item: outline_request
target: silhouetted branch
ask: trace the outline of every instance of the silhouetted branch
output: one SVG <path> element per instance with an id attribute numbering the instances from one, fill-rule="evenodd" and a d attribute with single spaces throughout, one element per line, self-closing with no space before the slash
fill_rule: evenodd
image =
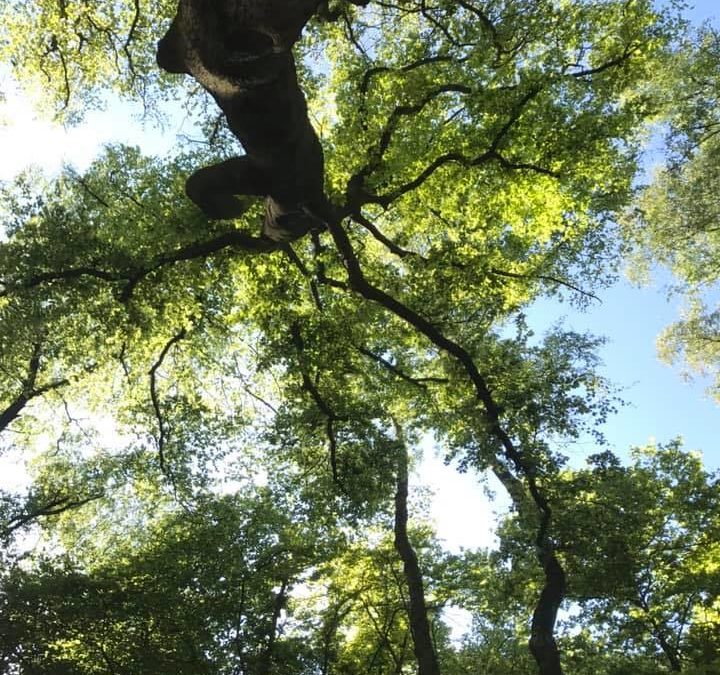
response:
<path id="1" fill-rule="evenodd" d="M 303 387 L 311 396 L 317 407 L 326 419 L 325 430 L 328 440 L 331 469 L 334 482 L 344 490 L 343 484 L 339 477 L 337 458 L 337 451 L 338 447 L 335 429 L 335 422 L 342 420 L 334 411 L 322 396 L 315 382 L 313 382 L 305 368 L 301 366 L 301 374 Z M 291 335 L 299 356 L 302 356 L 304 349 L 304 344 L 298 323 L 296 321 L 291 327 Z"/>
<path id="2" fill-rule="evenodd" d="M 356 346 L 355 348 L 361 353 L 379 364 L 384 368 L 391 372 L 396 376 L 414 385 L 423 389 L 427 389 L 427 383 L 447 384 L 450 381 L 445 378 L 433 377 L 414 377 L 409 375 L 392 362 L 364 347 Z"/>
<path id="3" fill-rule="evenodd" d="M 67 497 L 62 497 L 52 500 L 45 504 L 11 519 L 4 525 L 0 531 L 0 537 L 6 537 L 36 520 L 43 517 L 48 517 L 61 514 L 72 509 L 78 508 L 103 497 L 103 493 L 95 493 L 80 499 L 74 499 Z"/>
<path id="4" fill-rule="evenodd" d="M 411 251 L 404 249 L 385 236 L 371 221 L 359 212 L 351 214 L 352 219 L 371 233 L 373 237 L 379 241 L 388 248 L 391 252 L 400 257 L 403 258 L 407 256 L 418 256 L 420 255 Z"/>
<path id="5" fill-rule="evenodd" d="M 33 346 L 33 351 L 29 360 L 27 376 L 23 382 L 21 391 L 0 414 L 0 432 L 7 428 L 9 424 L 17 418 L 29 401 L 48 392 L 59 388 L 68 384 L 68 380 L 64 378 L 52 381 L 41 386 L 36 386 L 37 377 L 39 373 L 42 343 L 36 342 Z"/>
<path id="6" fill-rule="evenodd" d="M 187 332 L 184 327 L 170 339 L 162 349 L 158 358 L 149 371 L 150 383 L 150 395 L 158 426 L 158 435 L 156 439 L 160 468 L 164 474 L 168 475 L 167 468 L 165 462 L 164 450 L 167 439 L 167 433 L 157 392 L 157 374 L 171 348 L 180 341 L 185 338 Z"/>

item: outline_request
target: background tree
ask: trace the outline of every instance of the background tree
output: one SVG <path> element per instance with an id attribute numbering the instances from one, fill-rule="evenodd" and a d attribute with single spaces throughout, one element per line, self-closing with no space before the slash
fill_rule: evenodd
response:
<path id="1" fill-rule="evenodd" d="M 718 312 L 714 295 L 718 278 L 718 207 L 714 189 L 719 180 L 718 107 L 720 56 L 720 37 L 713 26 L 707 24 L 691 36 L 671 55 L 665 75 L 658 83 L 666 97 L 662 118 L 668 129 L 667 141 L 670 153 L 667 163 L 656 169 L 651 183 L 641 190 L 626 225 L 626 232 L 631 246 L 636 247 L 631 261 L 634 277 L 647 279 L 653 265 L 666 266 L 673 274 L 670 293 L 684 299 L 683 317 L 665 329 L 658 339 L 660 355 L 668 362 L 683 362 L 688 370 L 708 374 L 712 379 L 712 391 L 717 395 L 718 369 Z"/>
<path id="2" fill-rule="evenodd" d="M 557 484 L 555 526 L 556 546 L 568 576 L 569 615 L 563 621 L 562 646 L 576 672 L 681 672 L 712 672 L 717 668 L 718 598 L 718 529 L 720 525 L 718 475 L 706 472 L 697 453 L 685 452 L 678 441 L 665 445 L 634 449 L 630 466 L 623 466 L 611 452 L 591 457 L 589 469 L 565 471 Z M 528 585 L 539 582 L 523 545 L 522 520 L 514 516 L 501 525 L 501 553 L 511 567 L 510 593 L 528 605 Z"/>

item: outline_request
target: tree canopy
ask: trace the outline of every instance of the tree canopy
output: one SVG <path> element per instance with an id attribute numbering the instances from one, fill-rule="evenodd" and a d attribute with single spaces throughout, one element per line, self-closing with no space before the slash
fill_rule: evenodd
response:
<path id="1" fill-rule="evenodd" d="M 706 25 L 692 34 L 674 51 L 665 76 L 657 86 L 664 94 L 664 102 L 667 142 L 670 152 L 665 164 L 657 167 L 652 181 L 644 187 L 626 219 L 626 226 L 635 274 L 641 279 L 647 277 L 653 265 L 669 268 L 674 276 L 669 292 L 684 299 L 683 317 L 665 329 L 659 340 L 660 355 L 666 360 L 683 362 L 688 370 L 709 375 L 713 396 L 718 396 L 718 311 L 714 290 L 718 279 L 717 202 L 714 187 L 718 181 L 719 160 L 717 99 L 719 88 L 718 57 L 720 53 L 719 35 L 714 27 Z"/>
<path id="2" fill-rule="evenodd" d="M 669 105 L 665 66 L 676 54 L 685 29 L 674 10 L 660 11 L 648 0 L 435 0 L 318 3 L 294 54 L 309 121 L 323 148 L 325 204 L 308 231 L 290 241 L 265 237 L 259 198 L 237 218 L 211 219 L 185 196 L 185 182 L 198 168 L 243 152 L 215 104 L 193 77 L 164 74 L 155 63 L 156 46 L 176 12 L 171 3 L 0 2 L 0 59 L 22 85 L 40 95 L 42 106 L 71 124 L 118 95 L 141 102 L 150 120 L 170 101 L 186 109 L 203 135 L 203 143 L 181 142 L 171 157 L 148 157 L 141 148 L 109 145 L 85 172 L 68 167 L 52 178 L 29 172 L 3 187 L 3 237 L 0 243 L 0 447 L 26 459 L 28 489 L 0 493 L 0 532 L 7 546 L 0 575 L 0 662 L 7 673 L 224 673 L 241 675 L 539 673 L 716 672 L 719 622 L 718 478 L 677 443 L 638 451 L 626 467 L 604 448 L 601 425 L 619 403 L 614 388 L 597 373 L 599 338 L 559 326 L 538 337 L 527 326 L 523 312 L 540 297 L 562 297 L 582 307 L 613 280 L 621 247 L 617 220 L 631 206 L 645 131 L 658 118 L 706 122 L 714 107 L 702 99 Z M 409 475 L 431 438 L 459 471 L 494 474 L 510 497 L 496 550 L 446 552 L 427 518 L 427 494 L 409 488 Z M 562 443 L 589 437 L 599 445 L 586 470 L 567 465 Z M 447 608 L 468 611 L 472 627 L 461 640 L 452 635 Z M 694 69 L 705 75 L 718 61 L 685 44 Z M 463 512 L 468 529 L 489 526 Z M 669 220 L 673 209 L 646 195 Z"/>

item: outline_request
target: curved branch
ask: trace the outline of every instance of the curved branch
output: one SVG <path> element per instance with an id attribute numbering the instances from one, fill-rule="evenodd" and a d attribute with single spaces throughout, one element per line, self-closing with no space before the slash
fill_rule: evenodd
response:
<path id="1" fill-rule="evenodd" d="M 186 329 L 182 327 L 165 345 L 161 351 L 157 360 L 150 369 L 148 373 L 150 380 L 150 391 L 151 399 L 158 426 L 158 435 L 156 439 L 160 467 L 163 474 L 168 475 L 168 473 L 165 461 L 164 450 L 168 435 L 166 429 L 157 392 L 157 374 L 171 348 L 180 341 L 186 337 L 187 333 Z"/>
<path id="2" fill-rule="evenodd" d="M 130 268 L 123 271 L 110 271 L 84 265 L 63 270 L 40 273 L 15 283 L 0 279 L 0 284 L 5 287 L 0 290 L 0 297 L 8 297 L 14 288 L 21 289 L 30 289 L 48 283 L 75 280 L 86 276 L 109 282 L 127 282 L 120 299 L 124 301 L 130 297 L 135 287 L 145 276 L 165 266 L 184 261 L 207 257 L 228 248 L 238 249 L 252 253 L 269 253 L 282 249 L 285 244 L 262 237 L 256 237 L 235 229 L 219 235 L 210 240 L 193 243 L 166 254 L 160 255 L 147 267 Z"/>
<path id="3" fill-rule="evenodd" d="M 459 60 L 450 56 L 436 55 L 421 58 L 409 64 L 396 69 L 386 66 L 376 66 L 365 71 L 361 82 L 358 89 L 365 95 L 368 91 L 371 79 L 375 76 L 382 73 L 389 72 L 406 73 L 426 65 L 443 62 L 459 62 Z"/>
<path id="4" fill-rule="evenodd" d="M 103 493 L 94 493 L 86 497 L 74 500 L 68 497 L 61 497 L 53 500 L 28 512 L 10 519 L 6 525 L 0 531 L 0 537 L 4 538 L 34 521 L 42 517 L 47 517 L 61 514 L 69 510 L 81 507 L 93 501 L 104 497 Z"/>
<path id="5" fill-rule="evenodd" d="M 416 256 L 421 257 L 417 253 L 402 248 L 387 237 L 367 218 L 360 212 L 351 214 L 352 219 L 371 233 L 373 237 L 383 244 L 394 254 L 401 258 L 409 256 Z"/>
<path id="6" fill-rule="evenodd" d="M 536 164 L 515 162 L 511 161 L 506 158 L 495 149 L 491 149 L 471 158 L 457 152 L 451 152 L 441 155 L 431 162 L 418 176 L 384 195 L 377 195 L 367 192 L 362 186 L 362 178 L 357 175 L 352 177 L 348 184 L 348 201 L 355 212 L 364 204 L 375 203 L 386 209 L 394 202 L 404 195 L 418 188 L 439 169 L 450 163 L 456 163 L 465 168 L 476 167 L 495 160 L 504 168 L 510 170 L 524 170 L 556 178 L 560 177 L 559 173 Z"/>
<path id="7" fill-rule="evenodd" d="M 372 152 L 371 157 L 365 166 L 357 172 L 354 178 L 361 181 L 375 170 L 379 165 L 392 140 L 392 138 L 398 127 L 402 118 L 415 115 L 422 111 L 429 104 L 440 96 L 447 93 L 456 93 L 469 94 L 473 92 L 469 86 L 459 83 L 448 83 L 437 87 L 427 92 L 421 100 L 414 104 L 396 106 L 390 114 L 382 131 L 377 146 Z"/>
<path id="8" fill-rule="evenodd" d="M 36 382 L 40 367 L 40 362 L 42 343 L 36 342 L 33 346 L 33 351 L 31 355 L 28 367 L 28 374 L 22 384 L 22 390 L 0 414 L 0 432 L 6 429 L 20 414 L 29 401 L 48 392 L 59 388 L 68 384 L 68 380 L 64 378 L 52 381 L 44 385 L 37 387 Z"/>
<path id="9" fill-rule="evenodd" d="M 125 54 L 133 82 L 137 76 L 132 56 L 130 50 L 130 45 L 134 38 L 134 34 L 136 30 L 140 17 L 141 11 L 140 4 L 140 0 L 134 0 L 134 16 L 123 47 L 123 51 Z"/>

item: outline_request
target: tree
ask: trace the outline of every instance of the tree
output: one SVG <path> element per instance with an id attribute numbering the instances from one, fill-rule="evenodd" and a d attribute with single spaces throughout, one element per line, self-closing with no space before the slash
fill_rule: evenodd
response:
<path id="1" fill-rule="evenodd" d="M 718 475 L 705 472 L 698 454 L 684 452 L 678 441 L 664 446 L 652 446 L 634 450 L 632 464 L 625 469 L 611 456 L 598 456 L 591 471 L 577 473 L 572 479 L 576 487 L 567 491 L 574 517 L 567 518 L 564 548 L 568 551 L 566 560 L 575 584 L 571 594 L 585 602 L 593 625 L 610 627 L 609 645 L 618 644 L 617 649 L 643 652 L 657 659 L 660 653 L 670 670 L 679 671 L 694 665 L 707 668 L 718 667 L 713 657 L 707 660 L 717 636 L 718 557 L 720 553 L 717 544 L 720 525 L 720 503 L 718 499 Z M 706 653 L 696 651 L 698 637 L 705 645 Z M 604 523 L 599 532 L 597 522 Z"/>
<path id="2" fill-rule="evenodd" d="M 2 580 L 3 639 L 2 656 L 6 673 L 20 667 L 20 672 L 130 673 L 135 672 L 176 673 L 269 673 L 279 661 L 284 672 L 299 672 L 297 639 L 282 637 L 283 614 L 292 586 L 316 558 L 316 546 L 328 543 L 328 532 L 317 533 L 276 510 L 278 506 L 262 490 L 202 503 L 191 513 L 178 510 L 154 521 L 146 533 L 125 532 L 124 545 L 113 546 L 100 557 L 83 561 L 77 547 L 65 560 L 41 559 L 31 571 L 17 566 Z"/>
<path id="3" fill-rule="evenodd" d="M 112 147 L 82 176 L 70 170 L 42 189 L 26 180 L 8 188 L 7 240 L 0 245 L 1 411 L 14 446 L 38 455 L 39 485 L 114 461 L 123 479 L 101 473 L 105 497 L 75 514 L 47 520 L 46 531 L 70 552 L 106 519 L 119 548 L 129 536 L 118 502 L 132 517 L 143 500 L 201 514 L 227 471 L 243 472 L 306 505 L 326 528 L 360 528 L 387 514 L 396 494 L 396 540 L 405 564 L 406 580 L 390 579 L 392 563 L 377 584 L 402 599 L 383 608 L 381 630 L 369 624 L 350 629 L 370 634 L 379 651 L 355 650 L 344 671 L 365 672 L 372 667 L 408 670 L 408 624 L 418 660 L 443 658 L 430 629 L 422 565 L 403 524 L 404 469 L 397 460 L 399 439 L 435 435 L 463 467 L 496 472 L 532 534 L 524 543 L 542 567 L 529 638 L 541 674 L 562 672 L 553 627 L 565 584 L 553 533 L 554 486 L 562 463 L 552 442 L 592 427 L 612 409 L 612 397 L 594 371 L 594 339 L 557 330 L 539 342 L 525 329 L 521 310 L 541 294 L 569 294 L 581 303 L 605 278 L 600 272 L 614 252 L 609 219 L 628 202 L 641 126 L 654 107 L 642 91 L 675 28 L 647 2 L 437 2 L 397 3 L 336 3 L 308 24 L 297 58 L 299 80 L 324 153 L 324 201 L 308 234 L 293 232 L 292 242 L 261 235 L 259 204 L 248 204 L 234 219 L 210 220 L 182 196 L 185 179 L 201 165 L 226 158 L 233 139 L 214 129 L 215 111 L 204 98 L 198 114 L 208 134 L 208 148 L 160 160 L 130 148 Z M 157 26 L 172 15 L 168 7 L 122 3 L 101 9 L 70 2 L 23 5 L 7 2 L 1 52 L 21 79 L 48 76 L 45 93 L 70 118 L 101 100 L 110 85 L 153 106 L 171 84 L 149 65 Z M 266 590 L 280 603 L 297 571 L 287 577 L 258 580 L 264 594 L 253 619 L 263 626 L 279 614 Z M 332 615 L 318 624 L 325 656 L 351 638 L 337 633 Z M 120 448 L 90 431 L 100 413 L 110 414 Z M 272 671 L 273 658 L 260 656 L 240 669 L 252 674 Z M 93 586 L 90 561 L 83 561 L 76 573 Z M 331 605 L 342 618 L 345 596 Z M 266 629 L 264 646 L 280 640 Z M 119 654 L 117 669 L 132 660 Z"/>
<path id="4" fill-rule="evenodd" d="M 718 366 L 718 311 L 712 296 L 718 279 L 718 209 L 713 187 L 718 182 L 720 161 L 717 103 L 719 87 L 720 39 L 715 28 L 708 25 L 702 28 L 673 54 L 667 76 L 660 81 L 666 96 L 663 118 L 669 127 L 668 140 L 670 158 L 665 166 L 657 170 L 651 183 L 641 190 L 626 225 L 626 234 L 635 251 L 632 261 L 636 276 L 647 278 L 649 262 L 666 266 L 673 274 L 671 293 L 683 297 L 685 306 L 682 318 L 665 329 L 658 339 L 660 355 L 668 362 L 683 361 L 690 371 L 709 374 L 713 380 L 712 390 L 717 398 Z"/>
<path id="5" fill-rule="evenodd" d="M 591 457 L 589 469 L 566 471 L 553 488 L 557 491 L 555 525 L 558 551 L 568 575 L 567 599 L 576 606 L 561 640 L 570 661 L 578 672 L 712 672 L 717 668 L 718 617 L 717 613 L 720 510 L 718 495 L 718 475 L 706 472 L 698 454 L 684 451 L 679 441 L 665 445 L 633 449 L 631 465 L 623 466 L 611 452 Z M 522 544 L 526 537 L 520 519 L 510 518 L 501 528 L 506 558 L 511 559 L 516 588 L 523 588 L 516 579 L 525 575 L 539 583 Z"/>

